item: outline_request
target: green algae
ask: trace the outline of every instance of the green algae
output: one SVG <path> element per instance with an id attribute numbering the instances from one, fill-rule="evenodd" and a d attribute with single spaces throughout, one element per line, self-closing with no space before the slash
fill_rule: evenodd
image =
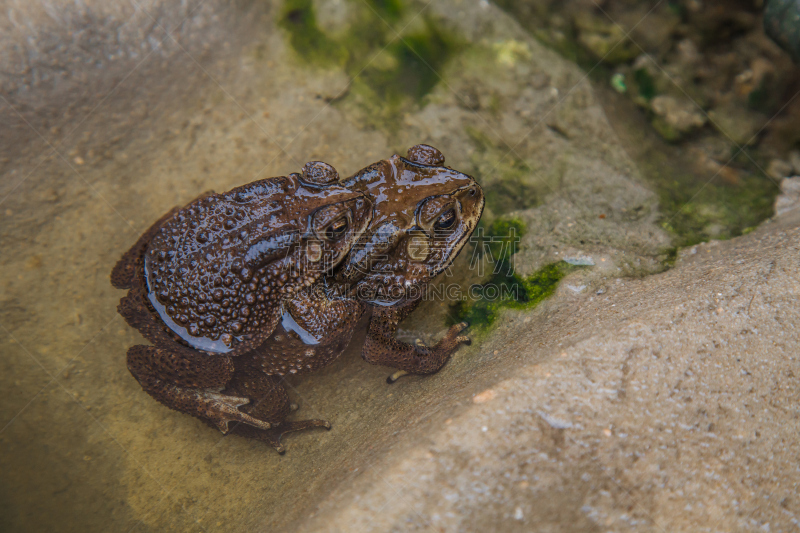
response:
<path id="1" fill-rule="evenodd" d="M 487 234 L 488 240 L 487 247 L 495 261 L 501 261 L 508 262 L 516 251 L 516 241 L 526 232 L 527 228 L 525 224 L 521 219 L 514 217 L 504 217 L 495 220 L 489 227 Z"/>
<path id="2" fill-rule="evenodd" d="M 494 141 L 478 128 L 467 127 L 466 132 L 476 148 L 470 155 L 470 161 L 474 176 L 484 187 L 486 208 L 493 214 L 501 214 L 536 207 L 548 191 L 545 183 L 531 183 L 530 176 L 536 172 L 526 161 L 518 157 L 512 147 L 504 143 Z"/>
<path id="3" fill-rule="evenodd" d="M 724 184 L 720 176 L 713 177 L 708 183 L 697 182 L 693 176 L 686 176 L 683 183 L 677 180 L 670 183 L 659 182 L 658 190 L 662 212 L 671 214 L 664 215 L 660 225 L 675 236 L 674 241 L 676 245 L 684 247 L 714 239 L 727 239 L 747 233 L 764 220 L 772 216 L 774 198 L 778 192 L 777 187 L 763 174 L 757 172 L 741 177 L 738 184 Z"/>
<path id="4" fill-rule="evenodd" d="M 439 81 L 439 72 L 451 56 L 455 45 L 454 40 L 438 29 L 431 22 L 426 20 L 423 26 L 415 32 L 390 41 L 381 53 L 388 55 L 388 61 L 381 65 L 369 64 L 360 74 L 356 72 L 352 90 L 356 94 L 368 100 L 379 115 L 386 115 L 380 110 L 385 107 L 389 115 L 396 115 L 406 102 L 420 102 L 435 86 Z"/>
<path id="5" fill-rule="evenodd" d="M 727 239 L 746 233 L 773 214 L 773 202 L 780 190 L 763 171 L 767 162 L 753 149 L 731 151 L 731 161 L 715 175 L 715 170 L 699 169 L 686 149 L 689 143 L 708 134 L 710 126 L 689 135 L 681 135 L 658 117 L 646 116 L 650 101 L 660 94 L 669 94 L 673 81 L 657 78 L 648 68 L 624 67 L 615 71 L 600 62 L 581 44 L 575 24 L 554 22 L 559 18 L 550 18 L 550 11 L 558 11 L 553 4 L 534 5 L 510 0 L 496 0 L 498 5 L 513 15 L 538 40 L 580 66 L 599 87 L 602 98 L 603 87 L 617 81 L 613 88 L 618 96 L 622 86 L 627 97 L 612 99 L 614 112 L 607 114 L 629 154 L 636 163 L 649 187 L 657 194 L 662 215 L 660 225 L 672 235 L 674 249 L 666 250 L 664 264 L 668 268 L 675 260 L 677 247 L 689 246 L 714 239 Z M 780 103 L 776 90 L 763 84 L 748 96 L 747 107 L 766 114 L 773 113 Z M 707 109 L 709 104 L 694 84 L 689 84 L 684 88 L 690 98 Z M 680 2 L 669 2 L 669 10 L 679 17 L 685 8 Z M 664 141 L 681 142 L 684 147 Z M 624 75 L 624 85 L 620 84 L 620 74 Z"/>
<path id="6" fill-rule="evenodd" d="M 479 331 L 488 330 L 499 316 L 502 309 L 515 309 L 522 310 L 531 309 L 553 294 L 562 278 L 581 267 L 561 261 L 549 264 L 529 276 L 522 276 L 514 270 L 513 256 L 516 252 L 516 241 L 527 230 L 524 222 L 520 218 L 504 217 L 496 220 L 482 232 L 485 249 L 491 254 L 493 270 L 488 280 L 484 283 L 471 286 L 467 294 L 450 306 L 449 320 L 453 324 L 464 321 Z"/>
<path id="7" fill-rule="evenodd" d="M 524 277 L 512 271 L 505 264 L 499 273 L 493 274 L 488 282 L 470 290 L 470 295 L 478 298 L 468 298 L 460 300 L 451 305 L 451 319 L 453 323 L 465 321 L 477 330 L 486 329 L 493 325 L 503 309 L 530 310 L 554 293 L 561 279 L 582 267 L 559 261 L 545 266 L 530 276 Z"/>
<path id="8" fill-rule="evenodd" d="M 655 81 L 646 68 L 638 68 L 633 73 L 633 77 L 637 87 L 639 96 L 648 101 L 655 97 L 657 90 Z"/>
<path id="9" fill-rule="evenodd" d="M 331 35 L 320 29 L 312 0 L 287 0 L 281 12 L 280 25 L 288 34 L 289 44 L 302 64 L 324 68 L 342 68 L 352 80 L 349 91 L 345 98 L 354 102 L 366 111 L 367 120 L 377 127 L 385 128 L 411 106 L 424 104 L 424 98 L 440 81 L 439 74 L 454 55 L 466 46 L 462 40 L 439 27 L 429 16 L 410 14 L 401 0 L 346 0 L 349 13 L 347 24 L 343 31 Z"/>
<path id="10" fill-rule="evenodd" d="M 402 18 L 406 11 L 403 2 L 399 0 L 369 0 L 366 4 L 372 7 L 376 14 L 378 16 L 387 22 L 393 24 L 399 22 Z"/>
<path id="11" fill-rule="evenodd" d="M 766 164 L 754 155 L 737 150 L 733 154 L 729 166 L 701 173 L 688 161 L 679 147 L 667 146 L 661 139 L 637 134 L 635 124 L 626 123 L 626 119 L 618 114 L 614 119 L 620 121 L 620 126 L 617 130 L 623 138 L 627 136 L 635 137 L 637 144 L 631 146 L 629 152 L 650 188 L 658 195 L 661 218 L 658 223 L 672 235 L 673 247 L 685 247 L 716 239 L 723 240 L 742 235 L 773 215 L 774 200 L 779 192 L 777 185 L 761 170 Z M 672 260 L 668 258 L 664 266 L 671 266 Z"/>
<path id="12" fill-rule="evenodd" d="M 318 27 L 312 0 L 287 0 L 283 7 L 283 12 L 278 25 L 288 31 L 290 44 L 300 57 L 307 63 L 320 66 L 332 64 L 342 65 L 347 60 L 347 51 L 343 46 L 324 34 Z"/>
<path id="13" fill-rule="evenodd" d="M 280 24 L 287 32 L 290 45 L 302 63 L 319 68 L 341 67 L 353 79 L 345 101 L 362 108 L 366 122 L 385 130 L 413 105 L 424 105 L 426 97 L 439 82 L 439 74 L 457 54 L 492 53 L 479 47 L 467 48 L 464 42 L 444 31 L 424 14 L 412 22 L 405 4 L 399 0 L 346 0 L 351 11 L 346 31 L 330 35 L 319 27 L 312 0 L 286 0 L 281 13 Z M 733 163 L 739 167 L 736 180 L 700 175 L 686 163 L 676 163 L 675 153 L 666 151 L 657 141 L 639 143 L 630 151 L 645 179 L 658 195 L 662 215 L 661 226 L 672 234 L 674 246 L 688 246 L 713 239 L 724 239 L 740 235 L 770 216 L 777 188 L 748 157 L 740 155 Z M 467 131 L 476 148 L 470 156 L 474 175 L 486 188 L 487 215 L 498 215 L 537 206 L 548 191 L 545 183 L 531 183 L 529 177 L 537 171 L 509 149 L 474 127 Z M 610 69 L 596 62 L 577 42 L 574 29 L 564 28 L 554 48 L 580 65 L 592 68 L 592 78 L 605 84 L 611 76 Z M 630 72 L 628 88 L 645 104 L 659 93 L 658 84 L 646 68 Z M 762 94 L 756 91 L 751 102 L 753 108 L 765 107 Z M 637 128 L 636 124 L 619 121 L 623 128 Z M 671 138 L 668 131 L 661 131 L 662 137 Z M 514 11 L 511 5 L 500 5 Z"/>

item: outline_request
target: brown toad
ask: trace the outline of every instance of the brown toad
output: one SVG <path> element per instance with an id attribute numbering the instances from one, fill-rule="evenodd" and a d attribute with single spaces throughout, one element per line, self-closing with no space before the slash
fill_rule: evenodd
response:
<path id="1" fill-rule="evenodd" d="M 397 156 L 371 165 L 343 182 L 348 188 L 366 193 L 373 202 L 375 212 L 371 224 L 352 248 L 345 261 L 326 279 L 293 295 L 285 304 L 282 321 L 261 349 L 237 361 L 249 366 L 240 377 L 263 367 L 280 374 L 276 361 L 289 360 L 297 362 L 291 369 L 292 373 L 313 371 L 333 361 L 346 347 L 360 318 L 368 305 L 373 309 L 366 341 L 362 350 L 362 357 L 370 363 L 384 365 L 415 374 L 429 374 L 439 370 L 461 343 L 467 343 L 470 339 L 459 334 L 468 326 L 463 323 L 452 326 L 443 339 L 432 347 L 403 343 L 394 338 L 399 322 L 419 305 L 429 282 L 451 264 L 476 227 L 484 206 L 483 192 L 473 178 L 444 166 L 444 157 L 437 149 L 424 145 L 410 148 L 408 158 Z M 280 444 L 270 440 L 270 435 L 246 426 L 240 426 L 242 433 L 268 442 L 280 450 Z M 265 394 L 235 383 L 228 393 L 259 396 Z M 264 401 L 242 409 L 254 415 L 269 402 Z"/>
<path id="2" fill-rule="evenodd" d="M 332 168 L 323 164 L 308 164 L 303 173 L 257 181 L 222 194 L 204 195 L 185 207 L 171 210 L 150 228 L 114 267 L 111 277 L 113 286 L 130 291 L 120 302 L 118 310 L 153 346 L 132 346 L 127 353 L 128 368 L 146 392 L 168 407 L 196 416 L 227 433 L 231 421 L 258 428 L 277 442 L 283 432 L 329 424 L 318 420 L 284 422 L 290 403 L 279 377 L 262 372 L 255 376 L 260 396 L 225 394 L 224 390 L 238 370 L 234 361 L 260 348 L 280 320 L 282 304 L 301 288 L 310 286 L 345 257 L 356 238 L 364 231 L 372 217 L 372 204 L 364 194 L 335 185 L 338 176 Z M 263 400 L 267 389 L 270 393 L 268 416 L 256 417 L 238 409 L 255 398 Z"/>

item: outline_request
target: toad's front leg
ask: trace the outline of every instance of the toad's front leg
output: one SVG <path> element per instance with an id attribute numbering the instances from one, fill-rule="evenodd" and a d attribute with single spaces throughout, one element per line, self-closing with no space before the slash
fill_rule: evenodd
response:
<path id="1" fill-rule="evenodd" d="M 269 429 L 271 424 L 239 410 L 240 407 L 249 403 L 249 398 L 219 393 L 230 380 L 233 372 L 233 364 L 229 358 L 223 355 L 207 355 L 187 348 L 179 347 L 174 350 L 163 349 L 151 346 L 137 345 L 130 348 L 127 355 L 127 363 L 129 370 L 145 391 L 158 401 L 170 408 L 199 418 L 217 427 L 225 435 L 230 431 L 229 423 L 234 422 L 246 424 L 261 429 Z"/>
<path id="2" fill-rule="evenodd" d="M 252 399 L 251 403 L 242 408 L 250 415 L 270 422 L 271 428 L 259 428 L 246 424 L 236 424 L 231 426 L 231 433 L 259 440 L 268 444 L 281 454 L 286 453 L 281 441 L 283 434 L 316 427 L 331 428 L 327 421 L 315 419 L 296 421 L 286 421 L 285 419 L 293 407 L 284 386 L 282 377 L 264 374 L 259 369 L 257 363 L 251 363 L 246 356 L 236 360 L 236 368 L 235 375 L 225 392 L 237 396 L 245 396 Z"/>
<path id="3" fill-rule="evenodd" d="M 470 342 L 470 338 L 459 334 L 469 326 L 464 322 L 452 326 L 441 340 L 432 347 L 413 345 L 395 339 L 398 324 L 417 307 L 421 300 L 416 300 L 398 307 L 375 307 L 370 322 L 368 334 L 361 355 L 367 362 L 392 367 L 413 374 L 431 374 L 441 369 L 460 344 Z"/>

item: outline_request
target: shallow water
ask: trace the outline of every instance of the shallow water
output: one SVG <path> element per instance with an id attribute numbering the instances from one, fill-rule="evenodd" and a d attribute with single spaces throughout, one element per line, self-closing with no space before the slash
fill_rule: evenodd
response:
<path id="1" fill-rule="evenodd" d="M 290 502 L 333 481 L 330 474 L 344 468 L 325 459 L 346 444 L 347 427 L 359 421 L 359 411 L 345 407 L 349 401 L 363 402 L 382 392 L 387 371 L 353 361 L 354 350 L 310 383 L 297 383 L 293 392 L 307 415 L 332 419 L 339 437 L 332 446 L 333 433 L 303 435 L 300 439 L 286 438 L 292 453 L 282 459 L 263 444 L 223 436 L 194 419 L 166 410 L 142 392 L 125 368 L 125 350 L 142 339 L 114 311 L 121 293 L 109 285 L 109 270 L 125 250 L 162 213 L 210 189 L 225 190 L 242 183 L 298 170 L 306 160 L 322 159 L 349 173 L 393 152 L 384 136 L 341 121 L 342 115 L 326 103 L 330 81 L 342 87 L 343 74 L 320 75 L 295 67 L 282 35 L 271 23 L 277 14 L 261 7 L 241 8 L 233 17 L 248 39 L 237 34 L 230 20 L 207 35 L 214 52 L 207 54 L 190 38 L 166 52 L 133 58 L 112 73 L 122 83 L 99 98 L 78 102 L 69 120 L 4 107 L 2 116 L 20 130 L 21 138 L 7 141 L 2 192 L 2 300 L 3 391 L 0 440 L 2 529 L 20 531 L 183 530 L 240 529 L 276 514 L 285 522 L 298 517 Z M 293 487 L 274 486 L 273 480 L 304 479 Z M 332 405 L 327 393 L 341 388 L 347 392 Z M 386 404 L 382 416 L 391 420 L 399 415 Z M 55 95 L 57 108 L 74 95 Z M 212 16 L 216 7 L 199 11 L 201 19 Z M 244 516 L 236 509 L 259 508 Z M 251 488 L 233 492 L 231 486 Z"/>
<path id="2" fill-rule="evenodd" d="M 83 16 L 68 22 L 88 31 L 95 22 L 86 13 L 106 10 L 108 27 L 125 20 L 132 35 L 146 35 L 147 47 L 110 46 L 99 55 L 110 60 L 102 65 L 71 64 L 69 53 L 59 58 L 67 81 L 55 83 L 36 58 L 30 71 L 17 62 L 5 82 L 17 91 L 3 96 L 0 198 L 1 277 L 0 282 L 0 388 L 6 393 L 0 409 L 0 529 L 14 531 L 268 530 L 299 522 L 329 490 L 372 463 L 403 432 L 445 409 L 440 402 L 480 379 L 479 365 L 492 357 L 477 344 L 450 363 L 447 375 L 408 379 L 397 388 L 386 388 L 387 369 L 369 366 L 359 359 L 359 336 L 339 361 L 319 374 L 289 381 L 305 415 L 332 420 L 334 431 L 289 435 L 284 458 L 259 443 L 219 434 L 193 418 L 170 411 L 143 393 L 124 365 L 127 347 L 144 341 L 114 310 L 123 293 L 110 287 L 109 272 L 118 258 L 160 214 L 209 190 L 221 191 L 256 179 L 297 171 L 306 160 L 330 161 L 344 176 L 420 141 L 443 149 L 452 167 L 474 173 L 496 193 L 487 215 L 489 221 L 515 210 L 528 219 L 520 270 L 527 275 L 580 249 L 609 259 L 609 269 L 597 275 L 644 274 L 662 269 L 673 240 L 661 227 L 656 195 L 643 184 L 630 158 L 616 141 L 597 142 L 593 127 L 604 136 L 610 132 L 578 71 L 544 49 L 533 58 L 521 29 L 500 47 L 481 41 L 481 2 L 436 3 L 430 18 L 450 16 L 444 34 L 430 29 L 428 19 L 415 17 L 419 6 L 410 3 L 400 15 L 378 12 L 396 29 L 410 25 L 418 47 L 434 42 L 426 53 L 449 56 L 435 67 L 442 77 L 419 76 L 395 93 L 392 85 L 403 68 L 423 69 L 419 62 L 392 64 L 409 53 L 386 31 L 349 59 L 321 66 L 293 51 L 292 9 L 308 9 L 310 2 L 236 5 L 207 3 L 175 10 L 150 2 L 136 9 L 89 4 Z M 529 126 L 510 102 L 538 109 L 563 103 L 551 95 L 578 85 L 565 113 L 547 126 L 534 124 L 537 141 L 506 151 Z M 428 302 L 405 328 L 404 334 L 431 340 L 452 320 L 450 302 Z M 467 272 L 469 251 L 456 262 L 454 281 L 464 286 L 481 278 Z M 17 8 L 15 20 L 51 24 L 35 7 Z M 486 57 L 510 73 L 505 77 L 478 77 Z M 24 25 L 7 21 L 7 46 Z M 336 37 L 337 46 L 355 46 L 351 37 Z M 492 11 L 501 29 L 513 23 Z M 112 43 L 110 29 L 95 38 Z M 497 183 L 518 183 L 508 191 Z M 463 99 L 475 98 L 473 110 Z"/>

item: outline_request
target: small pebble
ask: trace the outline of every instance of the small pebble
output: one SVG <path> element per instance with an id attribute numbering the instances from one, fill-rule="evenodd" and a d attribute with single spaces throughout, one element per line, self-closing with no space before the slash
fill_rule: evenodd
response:
<path id="1" fill-rule="evenodd" d="M 772 159 L 769 163 L 766 170 L 767 174 L 771 177 L 775 179 L 781 179 L 790 176 L 792 173 L 792 165 L 784 160 L 776 159 Z"/>
<path id="2" fill-rule="evenodd" d="M 478 394 L 473 397 L 473 402 L 478 404 L 488 402 L 496 397 L 495 391 L 491 389 L 488 389 Z"/>
<path id="3" fill-rule="evenodd" d="M 796 150 L 789 153 L 789 162 L 793 168 L 793 174 L 800 175 L 800 151 Z"/>

